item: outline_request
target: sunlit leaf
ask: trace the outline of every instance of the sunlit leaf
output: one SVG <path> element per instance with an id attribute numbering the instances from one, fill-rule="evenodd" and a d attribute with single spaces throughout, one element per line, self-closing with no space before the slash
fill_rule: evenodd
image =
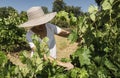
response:
<path id="1" fill-rule="evenodd" d="M 84 69 L 81 69 L 79 77 L 82 78 L 89 78 L 89 75 L 87 71 L 83 68 Z"/>
<path id="2" fill-rule="evenodd" d="M 88 9 L 89 14 L 90 13 L 92 13 L 96 14 L 96 13 L 98 10 L 97 6 L 95 6 L 91 5 Z"/>
<path id="3" fill-rule="evenodd" d="M 93 21 L 97 20 L 96 19 L 96 18 L 95 14 L 91 14 L 90 17 L 92 20 Z"/>
<path id="4" fill-rule="evenodd" d="M 104 1 L 102 5 L 103 10 L 108 10 L 109 8 L 109 11 L 112 7 L 112 6 L 109 1 L 110 0 L 104 0 Z M 112 2 L 112 1 L 111 0 L 111 2 Z"/>
<path id="5" fill-rule="evenodd" d="M 113 4 L 114 0 L 109 0 L 110 4 Z"/>

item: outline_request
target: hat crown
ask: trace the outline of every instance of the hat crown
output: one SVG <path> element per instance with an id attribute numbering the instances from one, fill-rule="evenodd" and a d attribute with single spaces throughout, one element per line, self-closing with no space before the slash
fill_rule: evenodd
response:
<path id="1" fill-rule="evenodd" d="M 37 7 L 33 7 L 28 10 L 27 11 L 28 20 L 31 20 L 39 18 L 43 16 L 44 16 L 44 12 L 42 8 L 38 6 Z"/>
<path id="2" fill-rule="evenodd" d="M 43 10 L 40 6 L 34 6 L 36 7 L 31 7 L 31 8 L 27 10 L 28 21 L 27 21 L 19 26 L 22 27 L 31 27 L 40 25 L 44 24 L 48 22 L 54 18 L 56 14 L 56 12 L 45 14 Z"/>

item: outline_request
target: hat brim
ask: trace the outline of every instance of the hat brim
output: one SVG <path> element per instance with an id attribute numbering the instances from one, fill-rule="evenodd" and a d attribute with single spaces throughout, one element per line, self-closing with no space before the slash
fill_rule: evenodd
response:
<path id="1" fill-rule="evenodd" d="M 44 15 L 44 16 L 36 18 L 36 19 L 29 20 L 26 22 L 18 26 L 21 27 L 31 27 L 40 25 L 44 24 L 48 22 L 54 18 L 56 14 L 56 12 L 52 12 L 54 13 L 49 13 Z"/>

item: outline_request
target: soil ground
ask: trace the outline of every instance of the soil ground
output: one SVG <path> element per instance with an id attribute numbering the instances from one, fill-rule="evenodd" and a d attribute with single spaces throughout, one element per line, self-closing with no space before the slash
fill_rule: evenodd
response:
<path id="1" fill-rule="evenodd" d="M 75 43 L 71 44 L 69 40 L 66 38 L 59 36 L 55 35 L 56 42 L 57 50 L 57 57 L 58 59 L 65 58 L 69 58 L 70 55 L 74 52 L 75 52 L 76 48 L 77 50 L 77 45 L 79 44 Z"/>

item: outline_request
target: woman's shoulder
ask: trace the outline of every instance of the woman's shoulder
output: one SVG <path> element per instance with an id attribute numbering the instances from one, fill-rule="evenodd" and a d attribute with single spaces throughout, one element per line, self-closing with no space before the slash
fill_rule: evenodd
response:
<path id="1" fill-rule="evenodd" d="M 59 27 L 51 23 L 47 23 L 47 27 L 49 27 L 51 29 L 56 29 L 54 28 Z"/>
<path id="2" fill-rule="evenodd" d="M 47 26 L 54 26 L 54 24 L 50 23 L 46 23 Z"/>

